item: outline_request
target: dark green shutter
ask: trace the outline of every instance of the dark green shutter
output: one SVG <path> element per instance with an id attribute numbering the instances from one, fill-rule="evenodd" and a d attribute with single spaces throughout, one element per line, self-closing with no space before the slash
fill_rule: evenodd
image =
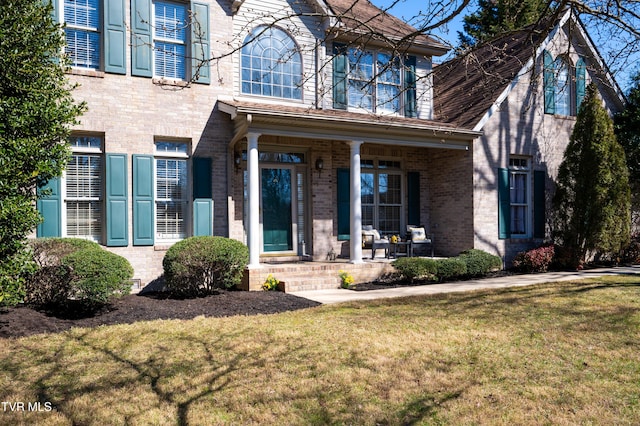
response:
<path id="1" fill-rule="evenodd" d="M 152 156 L 144 155 L 133 155 L 133 245 L 154 245 L 154 160 Z"/>
<path id="2" fill-rule="evenodd" d="M 499 168 L 498 171 L 498 214 L 499 234 L 499 238 L 502 239 L 510 238 L 510 223 L 511 219 L 510 214 L 510 194 L 509 173 L 508 169 Z"/>
<path id="3" fill-rule="evenodd" d="M 337 169 L 337 208 L 338 230 L 338 240 L 350 240 L 350 169 Z"/>
<path id="4" fill-rule="evenodd" d="M 420 172 L 408 172 L 407 177 L 408 208 L 408 225 L 419 225 L 422 223 L 420 219 Z"/>
<path id="5" fill-rule="evenodd" d="M 333 109 L 347 109 L 348 103 L 348 63 L 347 50 L 346 46 L 339 44 L 334 44 L 333 49 L 334 53 L 333 64 Z"/>
<path id="6" fill-rule="evenodd" d="M 152 34 L 151 23 L 152 15 L 151 0 L 131 0 L 131 50 L 132 76 L 152 77 L 153 72 L 152 65 L 153 56 L 152 53 Z"/>
<path id="7" fill-rule="evenodd" d="M 416 56 L 407 56 L 405 63 L 405 117 L 413 118 L 417 117 L 416 82 Z"/>
<path id="8" fill-rule="evenodd" d="M 578 112 L 581 104 L 585 96 L 586 88 L 586 66 L 585 62 L 583 58 L 579 58 L 576 65 L 576 113 Z"/>
<path id="9" fill-rule="evenodd" d="M 104 0 L 104 34 L 105 72 L 119 74 L 126 74 L 126 45 L 125 8 L 125 4 L 124 0 Z"/>
<path id="10" fill-rule="evenodd" d="M 555 114 L 555 67 L 553 58 L 549 52 L 544 51 L 543 57 L 544 61 L 543 81 L 544 87 L 544 99 L 545 113 L 550 114 Z"/>
<path id="11" fill-rule="evenodd" d="M 127 171 L 127 154 L 106 154 L 106 221 L 107 237 L 106 242 L 107 246 L 128 246 L 128 188 Z"/>
<path id="12" fill-rule="evenodd" d="M 208 61 L 210 59 L 209 16 L 209 8 L 207 4 L 197 3 L 192 3 L 191 7 L 193 12 L 192 17 L 191 33 L 192 47 L 192 70 L 194 81 L 198 83 L 210 84 L 210 69 Z"/>
<path id="13" fill-rule="evenodd" d="M 544 238 L 545 236 L 546 213 L 545 198 L 545 187 L 546 175 L 545 171 L 534 171 L 534 238 Z"/>
<path id="14" fill-rule="evenodd" d="M 47 237 L 61 237 L 62 233 L 61 208 L 62 199 L 61 196 L 61 182 L 60 178 L 53 178 L 44 186 L 38 190 L 39 196 L 36 204 L 37 208 L 44 221 L 37 226 L 36 234 L 38 238 Z M 47 195 L 41 195 L 44 190 L 48 190 L 51 192 Z"/>
<path id="15" fill-rule="evenodd" d="M 212 180 L 211 158 L 193 158 L 193 222 L 193 236 L 209 235 L 213 235 L 213 219 Z"/>

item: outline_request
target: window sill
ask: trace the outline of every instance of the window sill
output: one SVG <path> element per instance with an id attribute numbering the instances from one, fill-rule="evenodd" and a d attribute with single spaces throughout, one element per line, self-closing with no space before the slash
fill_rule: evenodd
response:
<path id="1" fill-rule="evenodd" d="M 72 68 L 66 71 L 67 74 L 82 76 L 97 78 L 104 78 L 106 74 L 102 71 L 92 69 Z"/>
<path id="2" fill-rule="evenodd" d="M 152 83 L 156 85 L 165 86 L 170 86 L 174 87 L 185 88 L 190 86 L 190 82 L 182 80 L 169 79 L 162 77 L 153 77 L 152 79 Z"/>

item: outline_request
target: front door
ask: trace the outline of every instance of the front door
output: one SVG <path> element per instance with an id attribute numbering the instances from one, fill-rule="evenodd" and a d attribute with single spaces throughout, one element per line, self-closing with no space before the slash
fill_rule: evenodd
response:
<path id="1" fill-rule="evenodd" d="M 272 168 L 266 167 L 261 169 L 262 199 L 263 247 L 264 252 L 279 252 L 290 251 L 293 249 L 292 216 L 292 168 Z"/>

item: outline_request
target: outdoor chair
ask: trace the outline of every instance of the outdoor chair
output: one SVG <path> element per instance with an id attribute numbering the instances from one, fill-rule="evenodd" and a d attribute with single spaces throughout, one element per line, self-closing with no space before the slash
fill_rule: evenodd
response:
<path id="1" fill-rule="evenodd" d="M 407 238 L 410 242 L 409 247 L 409 256 L 414 257 L 414 251 L 417 246 L 425 246 L 430 248 L 431 255 L 432 259 L 434 256 L 434 252 L 433 237 L 427 235 L 424 227 L 417 226 L 413 225 L 407 225 Z"/>
<path id="2" fill-rule="evenodd" d="M 375 259 L 375 254 L 377 249 L 385 249 L 385 257 L 388 258 L 390 250 L 390 242 L 388 239 L 381 237 L 378 230 L 374 229 L 370 226 L 364 226 L 362 230 L 362 244 L 364 249 L 371 249 L 372 253 L 371 259 Z"/>

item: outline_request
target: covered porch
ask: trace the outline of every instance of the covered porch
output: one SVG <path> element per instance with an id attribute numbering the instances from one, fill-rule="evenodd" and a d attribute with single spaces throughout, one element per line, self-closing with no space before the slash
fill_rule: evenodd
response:
<path id="1" fill-rule="evenodd" d="M 388 269 L 388 262 L 372 262 L 386 266 L 370 266 L 370 252 L 362 253 L 362 225 L 373 225 L 384 233 L 403 235 L 405 226 L 411 224 L 425 226 L 429 233 L 445 230 L 435 249 L 444 253 L 470 248 L 472 243 L 472 162 L 470 146 L 479 133 L 425 120 L 337 111 L 224 100 L 218 102 L 219 110 L 229 115 L 234 125 L 234 135 L 228 146 L 229 163 L 235 166 L 229 170 L 229 236 L 246 242 L 250 256 L 248 272 L 251 290 L 267 276 L 274 261 L 301 262 L 296 268 L 306 267 L 311 275 L 323 275 L 325 270 L 339 287 L 338 271 L 327 261 L 333 256 L 344 265 L 364 265 L 361 270 Z M 286 281 L 286 276 L 276 278 Z"/>

